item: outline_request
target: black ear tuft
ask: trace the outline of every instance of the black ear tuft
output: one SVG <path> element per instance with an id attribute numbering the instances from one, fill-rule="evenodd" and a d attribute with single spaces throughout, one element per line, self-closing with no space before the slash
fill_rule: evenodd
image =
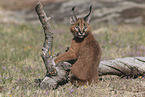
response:
<path id="1" fill-rule="evenodd" d="M 91 16 L 92 10 L 92 6 L 91 4 L 89 14 L 84 17 L 83 19 L 88 23 L 89 23 Z"/>
<path id="2" fill-rule="evenodd" d="M 75 7 L 74 5 L 72 8 L 72 11 L 74 11 Z"/>
<path id="3" fill-rule="evenodd" d="M 90 10 L 92 10 L 92 4 L 90 7 Z"/>
<path id="4" fill-rule="evenodd" d="M 75 6 L 73 6 L 72 9 L 70 19 L 70 24 L 74 24 L 77 20 L 77 18 L 75 14 L 74 13 Z"/>

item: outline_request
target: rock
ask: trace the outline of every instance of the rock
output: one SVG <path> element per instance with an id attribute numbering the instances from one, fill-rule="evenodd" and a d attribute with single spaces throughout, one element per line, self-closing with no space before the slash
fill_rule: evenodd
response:
<path id="1" fill-rule="evenodd" d="M 120 13 L 120 17 L 122 20 L 123 21 L 127 23 L 136 23 L 140 24 L 141 23 L 145 24 L 145 8 L 133 7 L 135 8 L 132 8 L 124 10 Z"/>
<path id="2" fill-rule="evenodd" d="M 69 23 L 69 19 L 71 8 L 74 6 L 76 6 L 76 14 L 80 17 L 84 16 L 88 13 L 90 4 L 91 5 L 93 5 L 93 9 L 92 22 L 96 23 L 105 22 L 109 23 L 107 22 L 113 23 L 111 22 L 120 23 L 134 23 L 145 24 L 145 1 L 143 0 L 95 0 L 79 0 L 81 1 L 75 0 L 73 0 L 69 1 L 61 2 L 45 4 L 44 7 L 46 12 L 48 16 L 52 17 L 52 21 L 53 19 L 56 23 L 60 22 Z M 27 14 L 31 14 L 29 13 L 32 12 L 32 9 L 31 11 L 27 11 Z M 29 18 L 25 18 L 30 20 L 30 17 Z M 31 19 L 33 18 L 34 20 L 34 15 Z"/>
<path id="3" fill-rule="evenodd" d="M 103 23 L 101 22 L 110 23 L 116 23 L 114 24 L 121 23 L 129 23 L 145 24 L 145 0 L 71 0 L 67 1 L 57 2 L 43 4 L 44 6 L 45 11 L 47 15 L 47 16 L 53 18 L 50 20 L 56 23 L 69 23 L 69 19 L 71 8 L 74 6 L 76 6 L 75 12 L 77 16 L 81 17 L 86 15 L 88 13 L 90 4 L 91 5 L 93 5 L 93 7 L 92 22 L 97 23 Z M 30 9 L 28 10 L 20 11 L 16 11 L 11 14 L 11 19 L 5 20 L 6 21 L 18 21 L 16 22 L 25 21 L 27 22 L 32 21 L 38 21 L 38 19 L 36 13 L 34 9 Z M 2 21 L 2 18 L 0 18 L 0 21 Z M 7 16 L 2 16 L 5 17 Z"/>

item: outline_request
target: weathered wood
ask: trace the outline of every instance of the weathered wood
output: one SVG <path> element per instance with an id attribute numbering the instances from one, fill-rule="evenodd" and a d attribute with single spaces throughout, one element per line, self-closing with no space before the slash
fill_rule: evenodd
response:
<path id="1" fill-rule="evenodd" d="M 47 17 L 44 11 L 42 4 L 40 2 L 36 5 L 35 9 L 41 23 L 44 30 L 45 39 L 44 42 L 42 50 L 42 52 L 41 56 L 43 60 L 47 71 L 46 76 L 41 82 L 39 79 L 40 83 L 40 87 L 43 88 L 47 88 L 51 89 L 51 88 L 55 89 L 58 85 L 58 83 L 60 83 L 64 81 L 65 80 L 67 80 L 68 73 L 68 69 L 69 69 L 71 64 L 69 63 L 61 62 L 57 64 L 57 66 L 54 65 L 54 60 L 52 54 L 52 50 L 53 38 L 53 34 L 51 30 L 51 27 L 49 21 L 50 18 L 47 18 Z M 61 65 L 64 64 L 63 66 Z"/>
<path id="2" fill-rule="evenodd" d="M 53 60 L 52 55 L 52 51 L 53 37 L 53 33 L 51 31 L 51 27 L 49 21 L 49 17 L 48 19 L 43 9 L 43 7 L 41 3 L 39 3 L 41 2 L 37 3 L 37 6 L 36 4 L 35 10 L 38 16 L 44 30 L 44 31 L 45 38 L 42 50 L 42 52 L 41 56 L 43 60 L 47 71 L 46 76 L 42 81 L 40 84 L 40 87 L 43 88 L 45 87 L 46 89 L 46 87 L 51 88 L 56 88 L 57 84 L 57 80 L 56 82 L 55 80 L 51 78 L 51 74 L 56 74 L 56 71 L 53 69 L 52 64 L 52 58 Z"/>
<path id="3" fill-rule="evenodd" d="M 132 78 L 135 78 L 139 76 L 144 76 L 145 72 L 145 57 L 127 57 L 123 58 L 120 58 L 112 60 L 102 61 L 100 62 L 99 69 L 98 69 L 100 77 L 102 75 L 116 75 L 124 77 L 122 76 L 124 76 Z"/>
<path id="4" fill-rule="evenodd" d="M 44 62 L 45 66 L 47 70 L 47 73 L 49 73 L 52 69 L 51 65 L 49 65 L 49 62 L 52 62 L 50 61 L 48 61 L 52 59 L 51 56 L 52 58 L 52 53 L 51 55 L 52 51 L 53 37 L 53 33 L 51 31 L 51 27 L 49 21 L 49 17 L 48 19 L 43 9 L 43 7 L 41 3 L 40 2 L 36 5 L 35 9 L 39 18 L 40 21 L 44 30 L 45 39 L 44 42 L 42 50 L 42 52 L 41 56 Z"/>

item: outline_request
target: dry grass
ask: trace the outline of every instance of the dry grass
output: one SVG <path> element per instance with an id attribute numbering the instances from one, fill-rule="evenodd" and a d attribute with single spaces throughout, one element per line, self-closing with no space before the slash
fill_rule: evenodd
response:
<path id="1" fill-rule="evenodd" d="M 34 96 L 35 97 L 112 97 L 145 97 L 145 80 L 143 75 L 136 79 L 130 79 L 122 78 L 115 76 L 104 76 L 100 77 L 100 80 L 98 84 L 92 84 L 92 86 L 87 86 L 77 87 L 71 86 L 67 84 L 55 90 L 46 90 L 48 89 L 43 90 L 38 87 L 36 83 L 34 83 L 34 79 L 39 78 L 44 78 L 46 71 L 43 62 L 40 56 L 41 51 L 43 42 L 43 31 L 40 25 L 34 24 L 36 25 L 28 24 L 23 24 L 19 25 L 0 25 L 0 55 L 0 85 L 4 87 L 4 91 L 2 92 L 2 96 L 11 97 L 20 97 L 18 96 L 30 97 Z M 145 56 L 145 43 L 144 45 L 145 40 L 144 35 L 145 37 L 145 29 L 143 26 L 135 25 L 112 25 L 106 26 L 104 25 L 98 26 L 98 30 L 95 24 L 92 24 L 92 29 L 94 33 L 95 38 L 98 40 L 101 45 L 103 52 L 102 56 L 102 60 L 130 56 Z M 63 52 L 66 47 L 70 45 L 71 40 L 72 36 L 67 25 L 57 25 L 53 24 L 52 27 L 54 30 L 54 42 L 53 51 L 55 55 L 59 51 Z"/>

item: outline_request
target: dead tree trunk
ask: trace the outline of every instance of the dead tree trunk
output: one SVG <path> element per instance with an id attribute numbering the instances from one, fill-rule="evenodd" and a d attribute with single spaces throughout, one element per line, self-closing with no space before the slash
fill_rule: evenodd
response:
<path id="1" fill-rule="evenodd" d="M 47 71 L 46 76 L 42 81 L 40 84 L 40 87 L 43 88 L 51 88 L 55 89 L 58 85 L 59 84 L 63 84 L 61 83 L 67 81 L 68 77 L 69 67 L 70 69 L 71 64 L 66 62 L 61 62 L 56 65 L 58 66 L 54 66 L 53 61 L 55 56 L 52 56 L 52 51 L 53 37 L 53 33 L 51 31 L 51 27 L 49 21 L 50 18 L 47 18 L 47 17 L 44 11 L 42 4 L 40 2 L 36 5 L 35 9 L 41 23 L 44 30 L 45 39 L 44 42 L 42 50 L 42 54 L 41 56 L 43 60 Z M 64 64 L 63 66 L 61 65 Z"/>
<path id="2" fill-rule="evenodd" d="M 41 56 L 44 62 L 47 72 L 47 73 L 51 73 L 52 69 L 51 65 L 49 65 L 49 62 L 51 62 L 51 61 L 47 61 L 52 59 L 51 56 L 52 58 L 51 52 L 52 54 L 52 49 L 53 37 L 53 33 L 51 31 L 51 27 L 49 21 L 49 17 L 48 19 L 43 9 L 43 7 L 41 3 L 38 3 L 35 8 L 36 11 L 40 21 L 44 30 L 45 39 L 44 42 L 42 50 L 42 52 Z"/>
<path id="3" fill-rule="evenodd" d="M 145 72 L 145 57 L 126 57 L 124 58 L 120 58 L 112 60 L 102 61 L 100 63 L 98 71 L 100 76 L 103 75 L 116 75 L 124 77 L 124 76 L 128 77 L 135 78 L 139 76 L 144 76 Z"/>
<path id="4" fill-rule="evenodd" d="M 52 56 L 52 50 L 53 38 L 53 34 L 51 31 L 51 27 L 49 21 L 49 17 L 48 19 L 43 9 L 43 7 L 41 3 L 40 2 L 36 5 L 35 9 L 36 11 L 43 28 L 44 29 L 45 39 L 43 46 L 42 51 L 43 52 L 41 56 L 43 60 L 47 71 L 46 76 L 42 81 L 40 84 L 40 87 L 43 88 L 53 88 L 53 89 L 57 87 L 58 85 L 59 84 L 64 81 L 68 81 L 69 77 L 68 76 L 69 71 L 72 63 L 70 62 L 61 62 L 55 66 L 54 67 L 53 60 L 54 56 Z M 98 69 L 99 75 L 99 76 L 106 75 L 116 75 L 121 76 L 134 77 L 134 78 L 139 76 L 143 76 L 145 73 L 145 57 L 125 57 L 127 58 L 122 58 L 113 60 L 101 61 Z"/>

